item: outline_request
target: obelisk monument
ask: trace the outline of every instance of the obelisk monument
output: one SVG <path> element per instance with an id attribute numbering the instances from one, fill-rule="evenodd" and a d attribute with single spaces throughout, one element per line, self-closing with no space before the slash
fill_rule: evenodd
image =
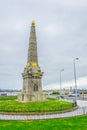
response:
<path id="1" fill-rule="evenodd" d="M 28 54 L 26 67 L 24 68 L 24 72 L 22 73 L 23 81 L 23 87 L 21 92 L 18 96 L 18 101 L 23 102 L 38 101 L 42 101 L 46 100 L 46 96 L 47 95 L 43 94 L 42 89 L 42 85 L 41 80 L 43 75 L 43 71 L 42 73 L 38 63 L 37 45 L 36 35 L 35 26 L 35 21 L 33 20 L 31 24 L 31 28 L 29 41 L 29 45 Z"/>

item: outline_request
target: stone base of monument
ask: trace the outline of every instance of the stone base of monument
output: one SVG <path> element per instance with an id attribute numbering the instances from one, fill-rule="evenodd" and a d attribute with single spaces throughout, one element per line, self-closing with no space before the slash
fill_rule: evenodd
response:
<path id="1" fill-rule="evenodd" d="M 21 102 L 31 102 L 42 101 L 46 101 L 47 97 L 47 94 L 45 94 L 41 92 L 42 93 L 38 92 L 32 92 L 31 94 L 23 93 L 19 93 L 18 97 L 18 101 Z"/>

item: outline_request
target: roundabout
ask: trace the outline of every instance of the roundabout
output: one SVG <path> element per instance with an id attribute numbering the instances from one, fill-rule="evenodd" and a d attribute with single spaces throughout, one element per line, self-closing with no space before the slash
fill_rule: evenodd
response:
<path id="1" fill-rule="evenodd" d="M 47 101 L 43 102 L 34 102 L 24 103 L 20 103 L 16 101 L 16 97 L 12 98 L 9 97 L 7 100 L 1 99 L 0 106 L 0 119 L 3 120 L 35 120 L 48 119 L 61 118 L 70 117 L 86 114 L 87 112 L 87 101 L 82 101 L 78 100 L 77 103 L 79 107 L 79 108 L 73 106 L 75 105 L 69 102 L 56 100 L 54 99 L 47 99 Z M 85 103 L 85 107 L 84 105 Z"/>
<path id="2" fill-rule="evenodd" d="M 69 102 L 59 101 L 61 100 L 49 99 L 49 97 L 46 101 L 42 102 L 33 102 L 23 103 L 16 101 L 16 97 L 12 98 L 14 97 L 10 97 L 8 98 L 7 96 L 7 101 L 5 97 L 2 97 L 0 104 L 0 113 L 3 114 L 7 114 L 12 115 L 10 114 L 15 115 L 15 114 L 20 115 L 37 115 L 35 114 L 39 115 L 48 114 L 59 113 L 68 111 L 72 109 L 73 107 L 74 109 L 74 104 Z"/>
<path id="3" fill-rule="evenodd" d="M 58 113 L 54 114 L 51 114 L 37 115 L 38 114 L 34 115 L 17 115 L 15 112 L 15 115 L 3 114 L 4 115 L 0 114 L 0 119 L 3 120 L 36 120 L 49 119 L 64 118 L 68 117 L 72 117 L 82 115 L 87 113 L 87 106 L 83 106 L 81 106 L 82 102 L 83 102 L 85 101 L 78 101 L 77 103 L 80 105 L 79 108 L 73 111 L 64 113 L 56 114 Z M 86 104 L 87 105 L 87 101 L 86 102 L 85 100 Z"/>

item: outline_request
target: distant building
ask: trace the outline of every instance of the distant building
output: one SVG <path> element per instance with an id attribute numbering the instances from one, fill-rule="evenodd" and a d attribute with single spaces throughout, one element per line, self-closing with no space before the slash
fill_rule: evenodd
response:
<path id="1" fill-rule="evenodd" d="M 42 101 L 46 100 L 46 94 L 43 94 L 42 89 L 42 85 L 41 80 L 43 75 L 43 71 L 42 73 L 38 63 L 37 47 L 36 35 L 35 28 L 35 21 L 32 21 L 30 34 L 29 43 L 28 55 L 26 67 L 24 68 L 24 72 L 22 73 L 23 81 L 23 86 L 22 91 L 18 96 L 18 100 L 22 102 L 38 101 Z"/>

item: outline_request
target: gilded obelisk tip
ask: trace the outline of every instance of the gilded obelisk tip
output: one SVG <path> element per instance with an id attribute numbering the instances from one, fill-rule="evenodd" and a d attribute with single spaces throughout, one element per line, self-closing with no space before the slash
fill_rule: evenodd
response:
<path id="1" fill-rule="evenodd" d="M 36 21 L 32 20 L 32 25 L 35 25 L 35 22 Z"/>

